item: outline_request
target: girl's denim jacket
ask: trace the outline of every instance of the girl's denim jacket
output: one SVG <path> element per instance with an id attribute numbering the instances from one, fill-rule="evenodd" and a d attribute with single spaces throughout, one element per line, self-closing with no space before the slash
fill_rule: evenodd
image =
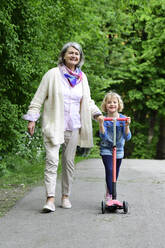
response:
<path id="1" fill-rule="evenodd" d="M 111 121 L 104 121 L 105 134 L 100 133 L 101 142 L 100 145 L 100 155 L 111 155 L 112 157 L 113 141 L 113 122 Z M 116 124 L 116 142 L 117 154 L 117 158 L 120 159 L 124 157 L 124 150 L 125 140 L 127 141 L 131 139 L 131 132 L 128 133 L 128 135 L 125 135 L 125 122 L 123 121 L 117 121 Z M 121 114 L 119 116 L 120 118 L 124 118 L 127 117 Z"/>

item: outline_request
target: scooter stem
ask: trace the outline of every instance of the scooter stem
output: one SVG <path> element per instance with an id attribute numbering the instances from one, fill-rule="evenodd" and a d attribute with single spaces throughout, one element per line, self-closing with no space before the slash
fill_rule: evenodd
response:
<path id="1" fill-rule="evenodd" d="M 113 168 L 112 173 L 113 171 L 112 176 L 112 198 L 115 199 L 117 198 L 116 183 L 116 120 L 117 122 L 116 118 L 113 118 Z"/>
<path id="2" fill-rule="evenodd" d="M 117 198 L 116 183 L 116 158 L 117 158 L 116 154 L 117 150 L 116 145 L 116 122 L 119 121 L 126 121 L 130 118 L 127 117 L 123 118 L 105 117 L 104 120 L 105 121 L 113 121 L 113 161 L 112 176 L 112 199 L 116 199 Z"/>

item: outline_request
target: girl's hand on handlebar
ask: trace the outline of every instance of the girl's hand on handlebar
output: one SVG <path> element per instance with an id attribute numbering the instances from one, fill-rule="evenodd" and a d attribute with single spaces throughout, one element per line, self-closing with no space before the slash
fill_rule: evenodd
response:
<path id="1" fill-rule="evenodd" d="M 131 122 L 131 118 L 130 117 L 126 117 L 128 118 L 125 123 L 127 127 L 128 126 L 129 126 Z"/>

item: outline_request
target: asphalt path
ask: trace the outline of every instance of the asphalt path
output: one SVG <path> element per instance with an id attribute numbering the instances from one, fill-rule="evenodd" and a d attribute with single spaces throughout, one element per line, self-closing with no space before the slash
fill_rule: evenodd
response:
<path id="1" fill-rule="evenodd" d="M 80 162 L 76 165 L 75 178 L 73 183 L 71 199 L 72 205 L 72 209 L 62 209 L 60 206 L 61 202 L 60 187 L 60 180 L 58 180 L 57 189 L 56 210 L 54 213 L 44 214 L 40 212 L 44 202 L 45 192 L 44 187 L 37 187 L 28 193 L 10 210 L 6 216 L 0 218 L 0 248 L 120 248 L 165 248 L 165 160 L 140 160 L 124 159 L 122 165 L 119 179 L 117 187 L 118 197 L 120 201 L 126 200 L 129 204 L 129 210 L 128 214 L 124 214 L 122 210 L 115 213 L 108 213 L 102 214 L 101 209 L 101 202 L 104 197 L 105 189 L 104 170 L 103 165 L 100 159 L 93 159 Z"/>

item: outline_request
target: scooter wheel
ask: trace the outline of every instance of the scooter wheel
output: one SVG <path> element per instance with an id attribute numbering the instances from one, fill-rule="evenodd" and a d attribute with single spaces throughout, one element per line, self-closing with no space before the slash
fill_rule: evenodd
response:
<path id="1" fill-rule="evenodd" d="M 124 201 L 123 202 L 123 209 L 125 214 L 128 213 L 128 202 Z"/>
<path id="2" fill-rule="evenodd" d="M 102 214 L 106 213 L 105 212 L 105 202 L 103 200 L 101 204 Z"/>

